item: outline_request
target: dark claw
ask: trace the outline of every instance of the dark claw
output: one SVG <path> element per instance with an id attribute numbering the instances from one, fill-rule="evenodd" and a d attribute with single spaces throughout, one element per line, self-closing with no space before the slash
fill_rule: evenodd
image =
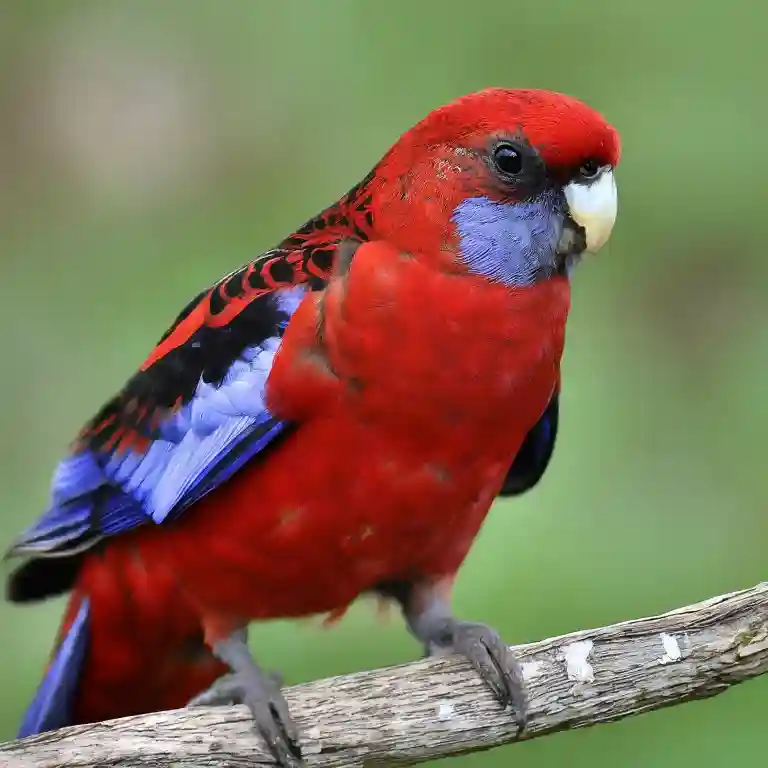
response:
<path id="1" fill-rule="evenodd" d="M 245 644 L 233 638 L 218 645 L 213 651 L 233 668 L 233 672 L 223 675 L 206 690 L 189 701 L 187 706 L 205 706 L 231 704 L 244 704 L 250 711 L 256 728 L 280 768 L 293 768 L 303 765 L 298 730 L 292 719 L 286 702 L 280 690 L 282 679 L 278 673 L 266 673 L 252 660 Z"/>
<path id="2" fill-rule="evenodd" d="M 302 760 L 298 730 L 293 722 L 284 698 L 272 677 L 254 669 L 253 671 L 227 674 L 218 679 L 208 689 L 191 700 L 187 706 L 200 706 L 234 704 L 245 704 L 251 712 L 256 728 L 280 766 L 290 768 Z"/>
<path id="3" fill-rule="evenodd" d="M 454 652 L 467 658 L 483 681 L 492 691 L 502 707 L 511 706 L 514 710 L 516 722 L 520 730 L 524 729 L 527 717 L 527 701 L 521 665 L 513 653 L 494 630 L 483 624 L 457 621 L 452 629 L 452 644 Z"/>
<path id="4" fill-rule="evenodd" d="M 520 732 L 525 728 L 527 716 L 527 700 L 521 666 L 514 655 L 494 630 L 484 624 L 460 621 L 450 617 L 432 620 L 426 627 L 426 647 L 429 656 L 437 653 L 453 652 L 466 658 L 486 685 L 492 692 L 503 708 L 511 705 Z"/>
<path id="5" fill-rule="evenodd" d="M 374 591 L 387 599 L 393 599 L 400 604 L 409 630 L 423 645 L 427 656 L 448 653 L 456 653 L 466 658 L 503 708 L 512 707 L 520 736 L 525 727 L 527 718 L 527 699 L 521 665 L 513 654 L 495 631 L 484 624 L 456 620 L 451 613 L 446 591 L 446 585 L 432 581 L 393 580 L 376 584 Z"/>

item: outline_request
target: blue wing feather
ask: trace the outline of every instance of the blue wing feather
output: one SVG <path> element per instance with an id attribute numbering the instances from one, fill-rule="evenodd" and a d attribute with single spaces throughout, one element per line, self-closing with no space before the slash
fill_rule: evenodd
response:
<path id="1" fill-rule="evenodd" d="M 103 450 L 87 447 L 65 458 L 54 472 L 50 508 L 16 540 L 8 554 L 67 555 L 85 548 L 100 538 L 121 533 L 150 522 L 161 523 L 174 517 L 227 480 L 273 441 L 288 426 L 269 413 L 264 400 L 266 383 L 284 328 L 303 296 L 303 288 L 291 288 L 276 295 L 281 318 L 274 329 L 274 335 L 244 348 L 230 365 L 221 379 L 215 382 L 200 379 L 191 398 L 157 427 L 156 436 L 145 449 L 130 448 Z"/>
<path id="2" fill-rule="evenodd" d="M 499 495 L 504 497 L 519 495 L 531 489 L 540 481 L 549 465 L 552 457 L 557 436 L 559 417 L 559 392 L 555 391 L 545 411 L 526 437 L 506 477 Z"/>
<path id="3" fill-rule="evenodd" d="M 62 728 L 72 723 L 72 707 L 88 643 L 89 600 L 87 598 L 82 601 L 74 621 L 67 632 L 34 697 L 26 712 L 17 734 L 17 738 L 24 738 L 28 736 Z"/>

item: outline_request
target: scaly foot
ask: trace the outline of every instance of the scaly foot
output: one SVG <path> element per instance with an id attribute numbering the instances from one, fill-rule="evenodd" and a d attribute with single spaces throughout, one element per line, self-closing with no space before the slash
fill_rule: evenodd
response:
<path id="1" fill-rule="evenodd" d="M 503 707 L 511 706 L 519 729 L 524 730 L 527 714 L 527 700 L 521 666 L 513 653 L 493 629 L 483 624 L 458 620 L 452 615 L 445 592 L 439 585 L 428 582 L 392 582 L 376 587 L 378 593 L 395 600 L 400 604 L 410 632 L 423 643 L 428 656 L 456 653 L 466 658 Z"/>
<path id="2" fill-rule="evenodd" d="M 279 675 L 263 671 L 254 661 L 248 648 L 244 632 L 236 632 L 228 638 L 214 645 L 213 652 L 218 658 L 229 666 L 232 672 L 221 677 L 206 690 L 188 702 L 188 706 L 199 706 L 233 704 L 244 704 L 249 708 L 257 729 L 280 767 L 289 768 L 302 764 L 298 730 L 293 722 L 285 700 L 280 692 L 281 680 Z"/>
<path id="3" fill-rule="evenodd" d="M 521 666 L 513 653 L 501 639 L 496 631 L 484 624 L 462 621 L 452 617 L 446 617 L 441 619 L 437 618 L 431 624 L 427 622 L 422 639 L 430 655 L 449 653 L 455 653 L 466 658 L 486 685 L 490 688 L 502 707 L 512 706 L 518 727 L 522 730 L 525 725 L 527 710 L 527 703 Z"/>

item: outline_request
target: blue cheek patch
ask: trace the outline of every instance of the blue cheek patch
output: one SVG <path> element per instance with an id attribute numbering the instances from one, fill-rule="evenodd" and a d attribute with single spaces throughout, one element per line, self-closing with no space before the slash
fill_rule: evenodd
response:
<path id="1" fill-rule="evenodd" d="M 541 279 L 551 276 L 556 270 L 555 250 L 560 236 L 562 215 L 566 206 L 561 194 L 549 189 L 534 201 L 515 203 L 500 203 L 485 197 L 477 197 L 464 200 L 456 207 L 452 219 L 457 227 L 461 255 L 470 271 L 514 287 L 529 286 Z"/>

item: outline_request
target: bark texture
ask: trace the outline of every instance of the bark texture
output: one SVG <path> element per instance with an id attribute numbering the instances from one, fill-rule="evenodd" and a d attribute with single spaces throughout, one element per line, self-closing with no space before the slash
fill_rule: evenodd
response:
<path id="1" fill-rule="evenodd" d="M 768 670 L 768 583 L 721 596 L 659 616 L 634 620 L 515 647 L 522 658 L 531 701 L 530 724 L 521 738 L 533 738 L 564 729 L 598 724 L 694 699 L 712 696 Z M 514 741 L 519 737 L 509 712 L 501 711 L 464 661 L 445 657 L 318 681 L 288 688 L 285 695 L 302 732 L 302 745 L 308 767 L 333 768 L 399 763 L 409 764 L 456 754 L 487 749 Z M 167 712 L 74 727 L 0 745 L 0 767 L 83 768 L 110 766 L 168 768 L 216 768 L 273 764 L 253 730 L 245 707 L 222 707 Z"/>

